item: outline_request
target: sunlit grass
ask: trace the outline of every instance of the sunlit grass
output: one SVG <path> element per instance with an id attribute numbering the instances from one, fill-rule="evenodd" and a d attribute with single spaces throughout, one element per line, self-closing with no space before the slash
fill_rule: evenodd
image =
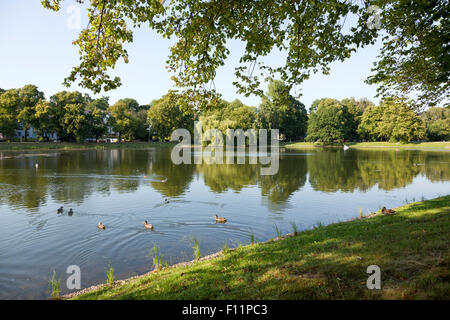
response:
<path id="1" fill-rule="evenodd" d="M 450 150 L 450 142 L 429 142 L 407 143 L 401 143 L 379 142 L 345 142 L 352 148 L 363 148 L 390 149 L 394 148 L 401 149 L 415 149 L 446 150 Z M 321 147 L 321 145 L 307 142 L 295 142 L 289 143 L 280 144 L 280 146 L 290 149 L 296 149 L 308 148 Z M 338 145 L 334 145 L 331 147 L 343 147 L 339 144 Z"/>

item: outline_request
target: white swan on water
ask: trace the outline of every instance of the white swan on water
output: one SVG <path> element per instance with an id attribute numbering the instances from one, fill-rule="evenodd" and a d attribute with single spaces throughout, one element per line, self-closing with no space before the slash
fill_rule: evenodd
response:
<path id="1" fill-rule="evenodd" d="M 350 147 L 344 144 L 343 148 L 344 150 L 344 151 L 349 149 Z"/>

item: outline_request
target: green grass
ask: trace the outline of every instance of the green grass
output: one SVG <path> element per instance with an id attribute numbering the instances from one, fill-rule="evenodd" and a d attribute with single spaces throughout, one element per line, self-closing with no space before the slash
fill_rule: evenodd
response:
<path id="1" fill-rule="evenodd" d="M 36 142 L 0 142 L 0 150 L 20 151 L 23 150 L 78 150 L 93 149 L 97 150 L 114 149 L 143 149 L 157 147 L 167 147 L 174 146 L 176 143 L 166 142 L 134 142 L 112 143 L 71 143 L 61 142 L 63 143 L 45 142 L 40 143 Z"/>
<path id="2" fill-rule="evenodd" d="M 450 299 L 450 195 L 407 205 L 396 209 L 397 213 L 391 216 L 377 215 L 367 218 L 318 227 L 278 241 L 269 241 L 231 250 L 215 259 L 200 261 L 187 266 L 166 269 L 111 287 L 104 286 L 76 297 L 78 299 Z M 381 270 L 381 290 L 369 290 L 366 286 L 368 275 L 366 271 L 369 265 L 378 265 Z"/>
<path id="3" fill-rule="evenodd" d="M 20 151 L 25 150 L 78 150 L 93 149 L 97 150 L 114 149 L 143 149 L 157 147 L 170 147 L 175 145 L 177 143 L 165 142 L 135 142 L 113 143 L 62 143 L 44 142 L 40 143 L 36 142 L 0 142 L 0 150 Z M 443 150 L 450 150 L 450 142 L 434 142 L 408 143 L 370 142 L 350 143 L 345 143 L 353 148 L 365 148 L 388 149 L 392 148 L 407 149 Z M 325 146 L 307 142 L 284 142 L 280 143 L 280 148 L 294 149 L 298 149 L 322 147 L 337 147 L 342 148 L 342 145 Z"/>
<path id="4" fill-rule="evenodd" d="M 159 271 L 168 266 L 168 263 L 164 261 L 162 256 L 160 252 L 160 248 L 155 244 L 151 251 L 150 252 L 150 256 L 152 257 L 153 261 L 153 266 L 155 271 Z"/>
<path id="5" fill-rule="evenodd" d="M 250 234 L 250 244 L 253 245 L 255 244 L 256 240 L 254 232 L 252 231 Z"/>
<path id="6" fill-rule="evenodd" d="M 298 235 L 298 228 L 295 222 L 291 222 L 290 224 L 291 224 L 293 232 L 293 235 L 296 236 Z"/>
<path id="7" fill-rule="evenodd" d="M 277 237 L 281 237 L 282 236 L 282 232 L 281 231 L 275 223 L 275 232 Z"/>
<path id="8" fill-rule="evenodd" d="M 398 149 L 414 149 L 437 150 L 446 150 L 450 151 L 450 142 L 431 142 L 409 143 L 401 143 L 379 142 L 346 142 L 347 145 L 351 146 L 351 148 L 362 148 L 391 149 L 391 148 Z M 320 147 L 322 146 L 313 143 L 301 142 L 295 142 L 291 143 L 284 143 L 279 145 L 289 149 L 298 149 Z M 325 146 L 328 147 L 337 147 L 342 148 L 342 145 L 336 145 L 332 146 Z"/>
<path id="9" fill-rule="evenodd" d="M 308 148 L 312 148 L 319 147 L 319 145 L 309 142 L 282 142 L 279 144 L 280 148 L 284 147 L 289 149 L 293 148 L 292 149 L 300 148 L 298 149 Z"/>
<path id="10" fill-rule="evenodd" d="M 49 282 L 51 288 L 51 292 L 50 295 L 52 299 L 59 299 L 60 285 L 60 279 L 57 279 L 56 271 L 54 269 L 53 271 L 52 278 L 50 278 L 48 282 Z"/>
<path id="11" fill-rule="evenodd" d="M 106 272 L 107 279 L 107 283 L 109 286 L 113 285 L 113 284 L 116 279 L 114 273 L 114 269 L 110 262 L 109 267 Z"/>
<path id="12" fill-rule="evenodd" d="M 192 246 L 192 247 L 194 250 L 194 257 L 196 261 L 199 261 L 200 257 L 200 251 L 199 244 L 196 238 L 194 237 L 193 236 L 191 240 Z"/>

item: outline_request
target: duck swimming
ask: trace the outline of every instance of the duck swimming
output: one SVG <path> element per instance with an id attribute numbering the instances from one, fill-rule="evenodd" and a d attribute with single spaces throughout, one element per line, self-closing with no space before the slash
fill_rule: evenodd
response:
<path id="1" fill-rule="evenodd" d="M 223 222 L 221 223 L 227 222 L 227 219 L 223 217 L 218 217 L 217 214 L 214 215 L 216 222 Z"/>
<path id="2" fill-rule="evenodd" d="M 69 216 L 72 216 L 73 215 L 73 211 L 71 207 L 68 213 Z"/>
<path id="3" fill-rule="evenodd" d="M 168 204 L 170 202 L 168 201 L 170 200 L 166 199 L 164 200 L 165 204 Z"/>
<path id="4" fill-rule="evenodd" d="M 63 213 L 63 206 L 61 206 L 61 207 L 57 209 L 57 213 L 60 214 L 58 213 Z"/>
<path id="5" fill-rule="evenodd" d="M 386 209 L 386 207 L 383 207 L 381 212 L 386 215 L 393 214 L 396 212 L 395 210 L 391 209 Z"/>
<path id="6" fill-rule="evenodd" d="M 102 224 L 102 222 L 99 222 L 97 226 L 99 229 L 104 229 L 102 230 L 106 229 L 105 225 Z"/>
<path id="7" fill-rule="evenodd" d="M 153 224 L 149 224 L 146 219 L 144 222 L 144 227 L 147 229 L 151 229 L 152 231 L 153 227 Z"/>

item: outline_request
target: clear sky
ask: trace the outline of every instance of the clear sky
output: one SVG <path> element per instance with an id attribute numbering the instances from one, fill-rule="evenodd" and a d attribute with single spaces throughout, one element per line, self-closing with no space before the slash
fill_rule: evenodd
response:
<path id="1" fill-rule="evenodd" d="M 39 0 L 0 0 L 0 88 L 6 89 L 22 87 L 27 84 L 35 84 L 44 92 L 47 98 L 59 91 L 68 89 L 61 85 L 64 78 L 69 75 L 72 67 L 78 64 L 79 59 L 77 46 L 71 45 L 80 30 L 67 27 L 71 15 L 67 8 L 75 4 L 75 0 L 66 0 L 60 12 L 54 12 L 43 8 Z M 170 76 L 164 67 L 171 41 L 163 38 L 148 28 L 144 27 L 135 31 L 133 43 L 127 46 L 130 64 L 119 63 L 113 73 L 121 77 L 123 85 L 115 90 L 102 93 L 98 96 L 109 95 L 111 104 L 122 98 L 134 98 L 141 104 L 146 104 L 161 97 L 170 89 L 174 89 Z M 377 102 L 376 87 L 365 84 L 364 80 L 368 75 L 379 51 L 379 44 L 361 49 L 349 59 L 342 63 L 333 62 L 330 75 L 316 74 L 299 86 L 302 95 L 300 99 L 308 108 L 315 99 L 326 97 L 341 99 L 352 96 L 358 99 L 365 97 Z M 228 102 L 238 98 L 246 104 L 258 106 L 261 98 L 253 96 L 247 97 L 238 95 L 232 83 L 235 79 L 234 70 L 243 51 L 242 43 L 230 41 L 231 54 L 224 67 L 218 70 L 215 82 L 217 89 Z M 273 53 L 265 60 L 276 65 L 283 61 L 283 54 Z M 82 6 L 81 26 L 86 26 L 88 21 Z M 88 93 L 95 97 L 92 92 L 74 85 L 68 90 L 77 90 Z"/>

